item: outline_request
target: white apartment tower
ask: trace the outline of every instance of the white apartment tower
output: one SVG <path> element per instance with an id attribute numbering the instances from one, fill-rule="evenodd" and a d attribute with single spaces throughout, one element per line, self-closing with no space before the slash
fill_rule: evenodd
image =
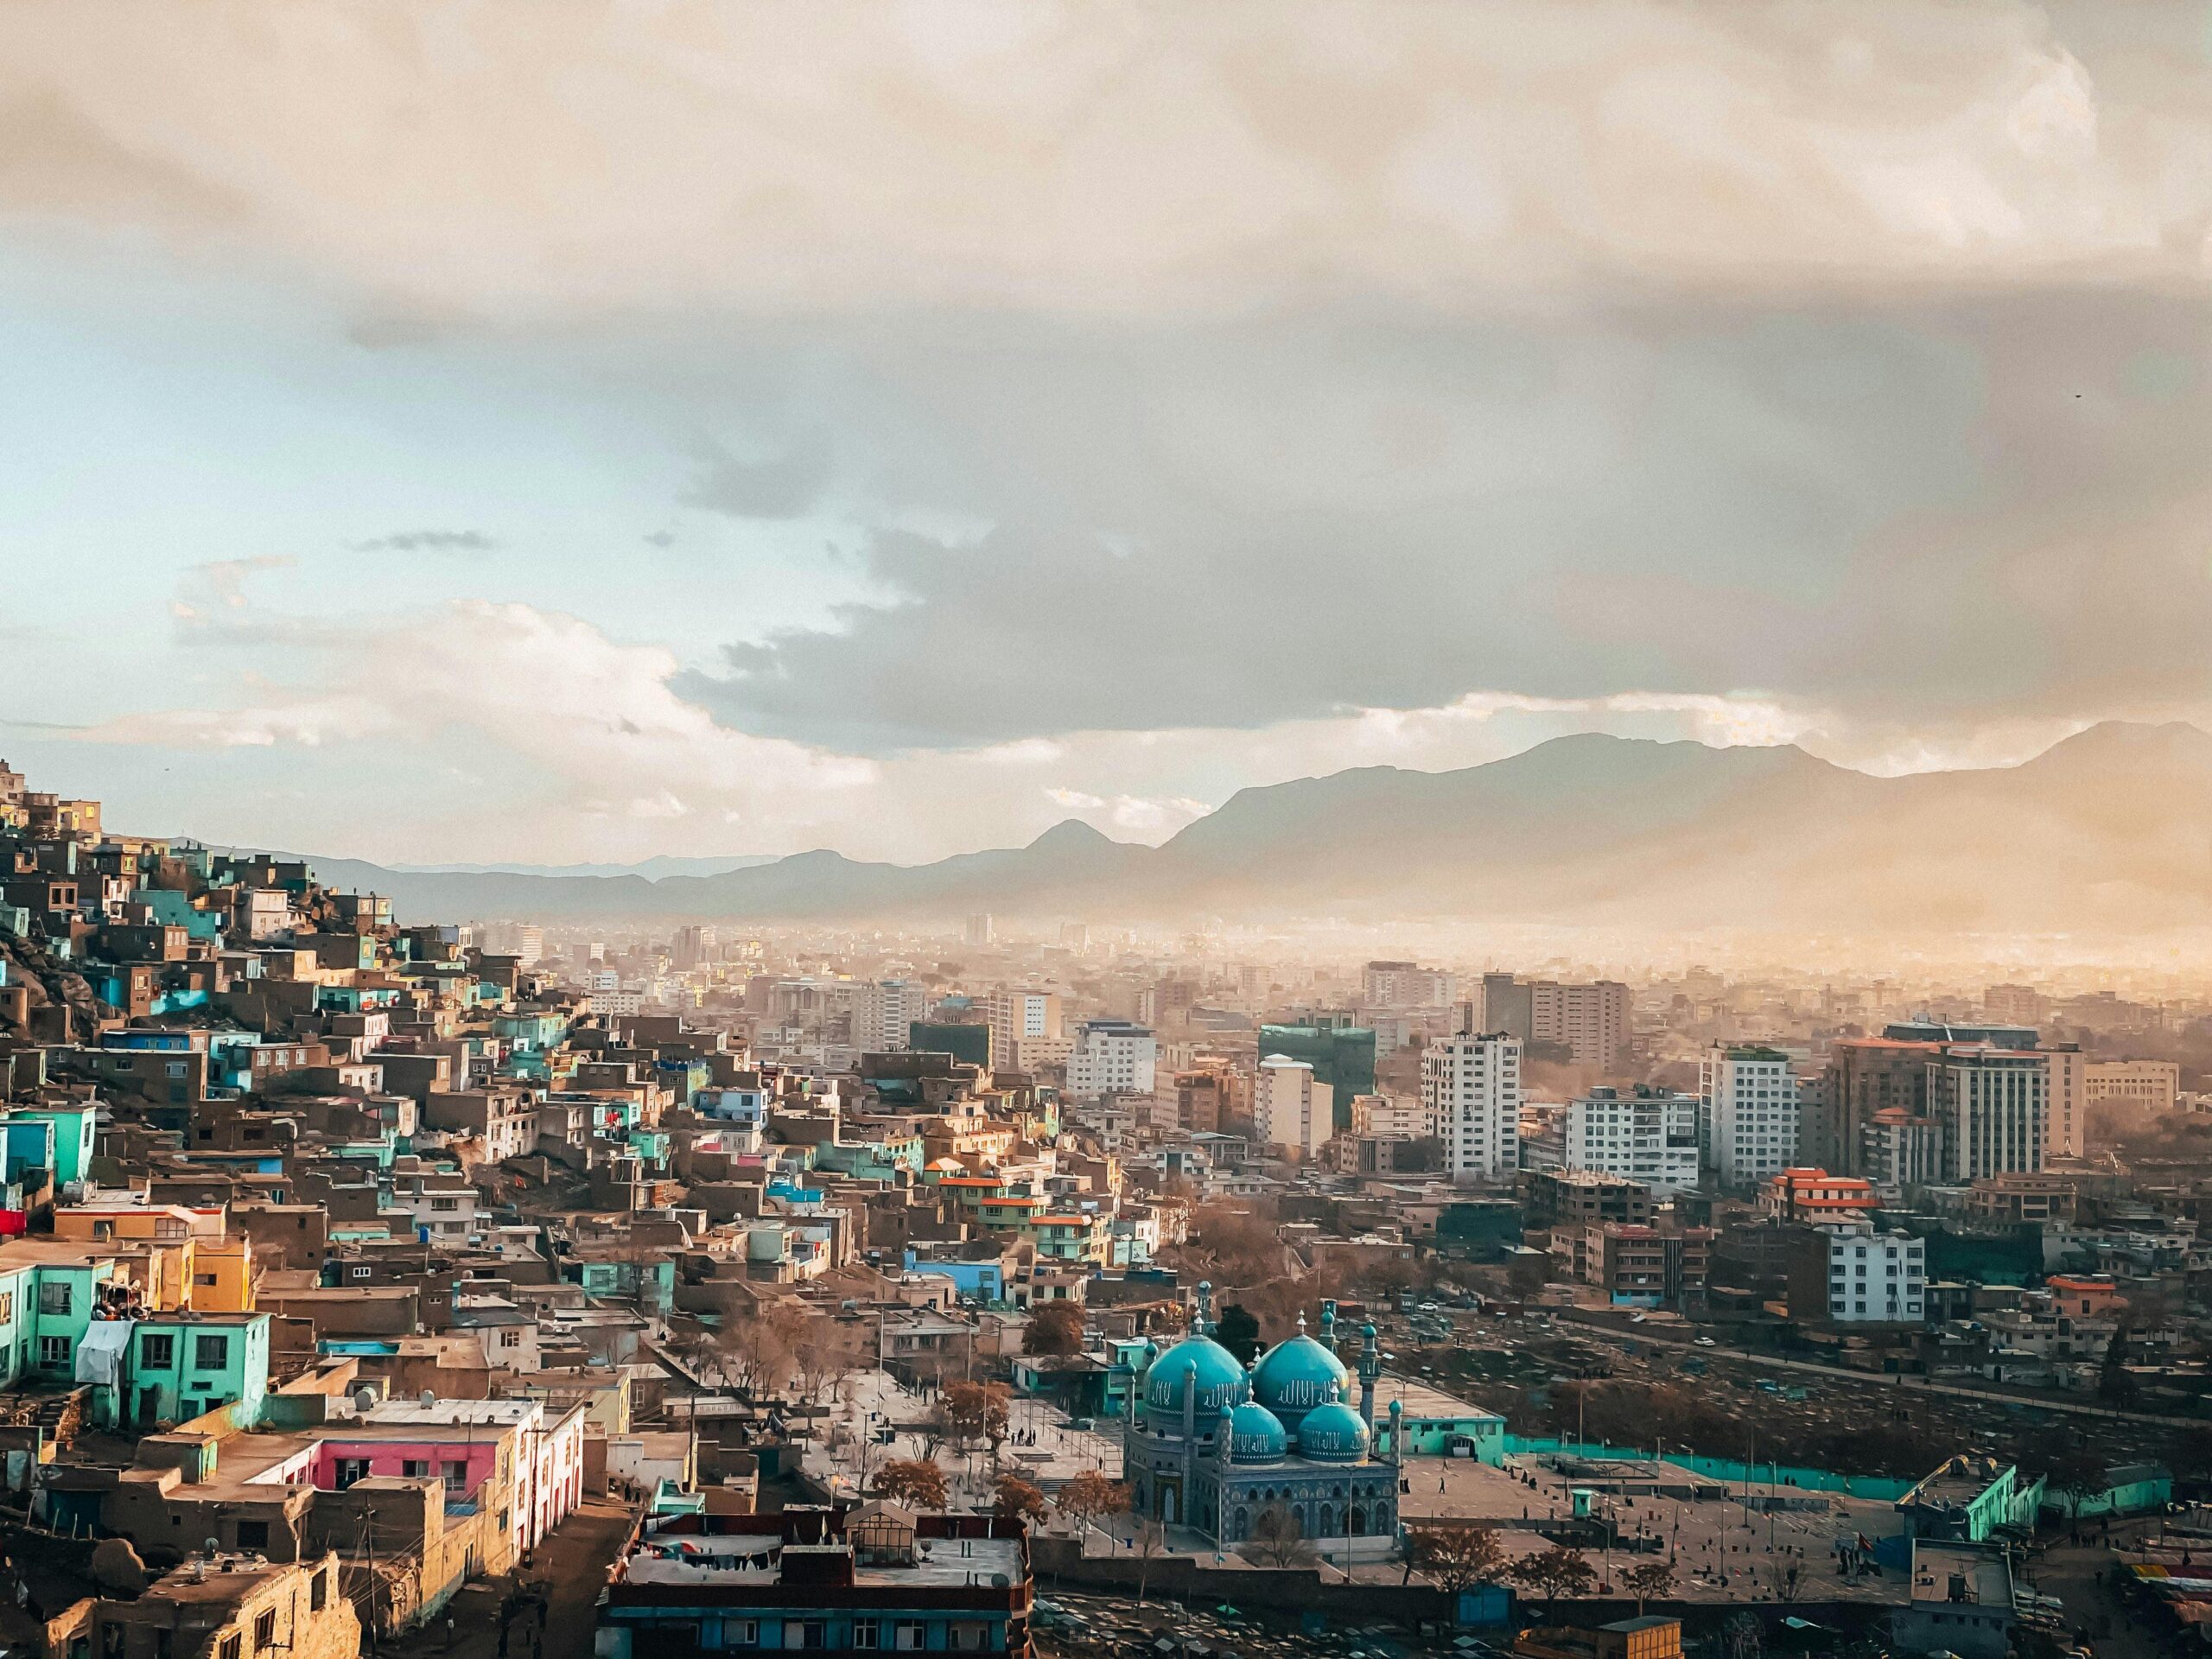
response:
<path id="1" fill-rule="evenodd" d="M 1431 1045 L 1422 1057 L 1422 1101 L 1427 1118 L 1443 1143 L 1446 1167 L 1455 1182 L 1462 1184 L 1510 1181 L 1518 1167 L 1521 1090 L 1521 1042 L 1503 1033 L 1455 1035 Z"/>
<path id="2" fill-rule="evenodd" d="M 927 1017 L 927 993 L 921 982 L 904 980 L 887 980 L 864 983 L 855 989 L 850 1027 L 852 1045 L 861 1052 L 901 1052 L 910 1047 L 912 1023 Z"/>
<path id="3" fill-rule="evenodd" d="M 2037 1050 L 2047 1058 L 2045 1158 L 2078 1158 L 2083 1154 L 2087 1106 L 2088 1103 L 2088 1058 L 2077 1044 L 2046 1044 Z"/>
<path id="4" fill-rule="evenodd" d="M 1422 968 L 1408 961 L 1371 961 L 1365 965 L 1363 974 L 1362 1005 L 1368 1007 L 1427 1008 L 1448 1007 L 1456 995 L 1456 978 L 1449 972 Z"/>
<path id="5" fill-rule="evenodd" d="M 1157 1052 L 1156 1037 L 1149 1028 L 1124 1020 L 1100 1020 L 1085 1022 L 1080 1028 L 1066 1065 L 1069 1092 L 1077 1097 L 1094 1100 L 1110 1093 L 1153 1094 L 1155 1086 Z"/>
<path id="6" fill-rule="evenodd" d="M 1723 1185 L 1739 1186 L 1758 1183 L 1796 1163 L 1799 1118 L 1798 1085 L 1788 1056 L 1764 1046 L 1715 1045 L 1705 1055 L 1700 1065 L 1700 1102 L 1710 1166 Z"/>
<path id="7" fill-rule="evenodd" d="M 1333 1135 L 1333 1091 L 1330 1085 L 1317 1082 L 1311 1064 L 1274 1055 L 1259 1062 L 1254 1093 L 1254 1118 L 1258 1137 L 1272 1147 L 1305 1160 L 1315 1156 Z"/>
<path id="8" fill-rule="evenodd" d="M 1661 1196 L 1697 1186 L 1700 1167 L 1698 1130 L 1700 1103 L 1697 1096 L 1642 1088 L 1626 1091 L 1600 1085 L 1571 1103 L 1568 1110 L 1564 1151 L 1565 1167 L 1624 1177 L 1649 1185 Z"/>

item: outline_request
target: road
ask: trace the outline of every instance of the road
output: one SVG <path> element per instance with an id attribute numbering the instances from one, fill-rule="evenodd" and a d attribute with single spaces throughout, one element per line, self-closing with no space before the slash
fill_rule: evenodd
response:
<path id="1" fill-rule="evenodd" d="M 1651 1326 L 1630 1324 L 1578 1309 L 1547 1309 L 1555 1319 L 1618 1338 L 1695 1351 L 1745 1363 L 1808 1374 L 1839 1382 L 1878 1382 L 1912 1393 L 1929 1393 L 1989 1404 L 2028 1406 L 2069 1415 L 2163 1427 L 2202 1428 L 2205 1420 L 2127 1410 L 2037 1394 L 1938 1382 L 1900 1375 L 1881 1376 L 1830 1365 L 1753 1353 L 1723 1345 L 1700 1347 L 1694 1338 L 1656 1335 Z"/>

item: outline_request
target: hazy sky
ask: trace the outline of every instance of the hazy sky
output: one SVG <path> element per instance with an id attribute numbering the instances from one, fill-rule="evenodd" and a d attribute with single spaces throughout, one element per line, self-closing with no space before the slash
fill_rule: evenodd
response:
<path id="1" fill-rule="evenodd" d="M 124 827 L 396 860 L 618 858 L 835 848 L 899 860 L 1027 839 L 1064 816 L 1156 841 L 1245 784 L 1357 765 L 1463 766 L 1573 729 L 1804 746 L 1876 771 L 2012 760 L 2096 718 L 2212 718 L 2212 10 L 2203 5 L 1293 3 L 151 5 L 23 3 L 0 10 L 0 752 L 47 786 L 104 797 Z"/>

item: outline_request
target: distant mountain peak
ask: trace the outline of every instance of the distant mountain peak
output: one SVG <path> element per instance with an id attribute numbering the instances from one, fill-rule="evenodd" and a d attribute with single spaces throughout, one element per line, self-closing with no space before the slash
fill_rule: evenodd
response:
<path id="1" fill-rule="evenodd" d="M 1071 817 L 1058 822 L 1028 843 L 1028 850 L 1067 850 L 1121 845 L 1084 820 Z"/>

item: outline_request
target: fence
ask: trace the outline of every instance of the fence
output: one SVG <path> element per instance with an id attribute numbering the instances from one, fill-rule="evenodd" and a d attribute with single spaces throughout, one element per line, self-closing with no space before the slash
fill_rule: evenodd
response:
<path id="1" fill-rule="evenodd" d="M 1669 1451 L 1662 1460 L 1702 1476 L 1732 1484 L 1767 1484 L 1821 1492 L 1832 1492 L 1876 1502 L 1893 1502 L 1916 1484 L 1916 1478 L 1849 1475 L 1809 1467 L 1712 1458 Z M 1563 1440 L 1556 1438 L 1525 1438 L 1509 1434 L 1505 1440 L 1506 1454 L 1556 1454 L 1601 1459 L 1655 1461 L 1661 1456 L 1651 1448 Z"/>

